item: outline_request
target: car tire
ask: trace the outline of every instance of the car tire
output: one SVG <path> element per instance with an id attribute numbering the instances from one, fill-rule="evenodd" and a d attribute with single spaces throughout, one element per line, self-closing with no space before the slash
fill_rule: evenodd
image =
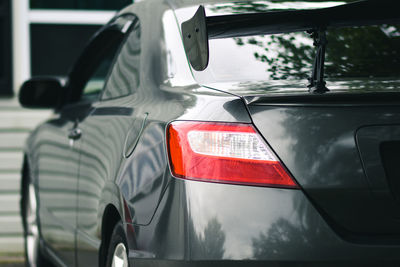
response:
<path id="1" fill-rule="evenodd" d="M 21 205 L 23 225 L 24 235 L 25 261 L 25 265 L 28 267 L 52 267 L 53 265 L 44 257 L 40 248 L 40 237 L 38 220 L 37 211 L 37 201 L 34 187 L 31 181 L 29 176 L 26 183 L 23 186 L 22 205 Z"/>
<path id="2" fill-rule="evenodd" d="M 108 249 L 106 261 L 106 267 L 129 267 L 128 256 L 128 248 L 127 241 L 125 233 L 122 222 L 120 221 L 114 227 Z"/>

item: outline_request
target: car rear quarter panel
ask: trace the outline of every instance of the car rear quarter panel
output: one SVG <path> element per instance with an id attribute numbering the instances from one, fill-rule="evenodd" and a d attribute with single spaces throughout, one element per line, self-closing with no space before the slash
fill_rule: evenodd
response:
<path id="1" fill-rule="evenodd" d="M 138 14 L 142 26 L 141 77 L 138 92 L 133 96 L 130 104 L 136 114 L 148 114 L 144 130 L 134 151 L 129 158 L 124 159 L 116 179 L 116 182 L 120 188 L 122 197 L 127 204 L 133 223 L 139 225 L 148 225 L 162 194 L 170 180 L 168 161 L 165 145 L 165 128 L 170 121 L 179 120 L 216 121 L 250 123 L 251 120 L 244 103 L 240 97 L 226 93 L 199 86 L 194 80 L 191 74 L 184 51 L 182 43 L 176 40 L 180 38 L 178 25 L 168 5 L 150 2 L 141 2 L 136 8 L 128 11 Z M 171 68 L 171 64 L 178 67 L 170 75 L 165 74 Z M 154 18 L 159 18 L 159 23 L 154 23 Z M 173 57 L 167 59 L 172 53 Z"/>
<path id="2" fill-rule="evenodd" d="M 173 178 L 167 189 L 151 223 L 147 226 L 134 226 L 137 248 L 131 251 L 132 263 L 136 266 L 147 266 L 152 263 L 161 266 L 178 265 L 190 262 L 196 266 L 277 266 L 292 266 L 298 264 L 305 266 L 357 266 L 373 265 L 378 266 L 393 266 L 391 262 L 400 260 L 399 254 L 400 246 L 364 245 L 347 242 L 340 238 L 323 219 L 301 190 L 268 188 L 262 187 L 229 185 L 183 180 Z"/>

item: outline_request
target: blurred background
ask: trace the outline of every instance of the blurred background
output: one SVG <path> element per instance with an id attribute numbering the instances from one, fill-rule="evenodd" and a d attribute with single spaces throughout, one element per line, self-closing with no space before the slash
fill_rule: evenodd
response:
<path id="1" fill-rule="evenodd" d="M 114 16 L 115 12 L 129 4 L 134 0 L 0 0 L 0 266 L 18 266 L 23 264 L 23 248 L 22 227 L 19 215 L 20 170 L 22 162 L 22 149 L 26 138 L 31 130 L 40 122 L 46 119 L 51 113 L 50 111 L 32 110 L 23 109 L 19 106 L 17 98 L 19 88 L 24 81 L 32 76 L 48 75 L 66 77 L 69 69 L 93 33 Z"/>

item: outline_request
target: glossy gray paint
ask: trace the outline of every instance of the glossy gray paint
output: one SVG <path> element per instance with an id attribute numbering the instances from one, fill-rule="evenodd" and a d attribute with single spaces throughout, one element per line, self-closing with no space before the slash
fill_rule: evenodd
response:
<path id="1" fill-rule="evenodd" d="M 395 215 L 397 211 L 389 201 L 382 196 L 370 194 L 374 191 L 382 191 L 382 189 L 368 182 L 364 172 L 356 142 L 356 132 L 359 128 L 376 124 L 392 124 L 400 120 L 398 107 L 373 107 L 373 112 L 370 112 L 372 106 L 357 106 L 345 107 L 333 104 L 329 106 L 320 106 L 316 104 L 294 107 L 259 105 L 250 105 L 249 109 L 257 127 L 276 152 L 311 199 L 324 213 L 333 226 L 344 238 L 355 239 L 371 235 L 390 235 L 382 238 L 387 239 L 398 233 L 399 225 Z M 373 163 L 380 165 L 380 161 Z M 371 236 L 371 241 L 375 239 Z"/>
<path id="2" fill-rule="evenodd" d="M 364 266 L 368 264 L 379 266 L 395 266 L 400 259 L 400 242 L 394 234 L 400 229 L 390 216 L 382 219 L 382 214 L 391 210 L 371 194 L 375 189 L 368 182 L 356 138 L 372 125 L 400 124 L 398 103 L 374 105 L 351 99 L 342 105 L 317 98 L 302 100 L 285 96 L 277 100 L 265 97 L 261 88 L 255 97 L 251 86 L 234 91 L 218 86 L 212 88 L 199 85 L 193 79 L 179 36 L 179 29 L 173 13 L 168 4 L 151 1 L 145 1 L 126 8 L 121 14 L 132 13 L 138 16 L 142 27 L 141 43 L 140 85 L 136 93 L 116 99 L 75 106 L 73 111 L 65 107 L 33 132 L 27 143 L 26 153 L 31 167 L 40 207 L 40 228 L 43 241 L 53 258 L 68 266 L 97 266 L 102 239 L 102 226 L 104 210 L 111 205 L 117 210 L 126 228 L 131 266 L 177 266 L 191 264 L 201 266 L 261 265 L 266 266 Z M 190 120 L 253 123 L 301 186 L 301 190 L 229 185 L 189 181 L 173 178 L 169 170 L 165 144 L 165 126 L 173 120 Z M 70 145 L 68 133 L 75 125 L 83 132 L 81 138 Z M 127 146 L 133 153 L 123 153 Z M 78 126 L 73 124 L 79 118 Z"/>
<path id="3" fill-rule="evenodd" d="M 148 226 L 135 226 L 137 246 L 141 249 L 131 252 L 133 266 L 147 266 L 152 261 L 163 266 L 182 265 L 191 260 L 195 266 L 223 265 L 228 266 L 276 266 L 279 261 L 279 266 L 333 266 L 337 264 L 345 266 L 362 266 L 368 264 L 375 266 L 394 266 L 393 262 L 398 260 L 398 246 L 385 246 L 373 244 L 363 245 L 351 243 L 340 238 L 324 220 L 302 191 L 253 187 L 239 187 L 231 185 L 214 184 L 174 179 L 169 186 L 153 219 L 153 223 Z M 224 236 L 221 242 L 220 236 Z"/>
<path id="4" fill-rule="evenodd" d="M 47 191 L 38 186 L 38 197 L 41 203 L 41 233 L 50 253 L 68 266 L 85 265 L 97 265 L 98 255 L 101 243 L 101 225 L 104 209 L 111 204 L 119 211 L 120 215 L 126 222 L 141 225 L 148 225 L 171 179 L 167 162 L 165 147 L 165 127 L 168 122 L 177 119 L 186 119 L 251 122 L 241 98 L 195 85 L 193 79 L 185 80 L 191 86 L 176 88 L 167 83 L 156 84 L 147 77 L 158 75 L 154 70 L 158 70 L 161 66 L 151 67 L 144 63 L 144 68 L 148 68 L 151 73 L 141 72 L 141 83 L 136 94 L 92 104 L 74 104 L 61 109 L 60 113 L 37 129 L 28 142 L 27 154 L 31 165 L 38 169 L 34 176 L 40 184 L 47 184 Z M 75 127 L 82 131 L 81 138 L 72 142 L 68 138 L 69 131 Z M 156 35 L 147 35 L 149 24 L 143 24 L 142 43 L 150 42 Z M 122 153 L 127 145 L 138 139 L 137 145 L 128 157 Z M 47 170 L 42 166 L 59 171 L 47 177 L 40 173 Z M 149 47 L 143 47 L 142 60 L 151 52 Z M 55 139 L 52 146 L 41 144 L 50 139 Z M 59 218 L 51 213 L 69 216 Z M 57 137 L 52 138 L 53 132 L 57 132 Z M 77 260 L 73 255 L 76 248 Z M 76 221 L 77 229 L 73 229 Z M 160 7 L 161 13 L 165 11 Z"/>
<path id="5" fill-rule="evenodd" d="M 62 117 L 58 117 L 51 120 L 39 127 L 31 137 L 32 141 L 30 144 L 32 151 L 28 156 L 30 163 L 32 175 L 37 192 L 37 197 L 40 225 L 40 231 L 43 239 L 52 241 L 54 249 L 58 251 L 58 257 L 67 264 L 73 266 L 75 265 L 74 253 L 75 243 L 74 229 L 76 220 L 76 214 L 77 196 L 76 192 L 78 180 L 78 159 L 79 155 L 69 144 L 67 136 L 69 131 L 73 126 L 73 122 L 69 121 Z M 42 136 L 39 138 L 35 138 L 36 133 Z"/>

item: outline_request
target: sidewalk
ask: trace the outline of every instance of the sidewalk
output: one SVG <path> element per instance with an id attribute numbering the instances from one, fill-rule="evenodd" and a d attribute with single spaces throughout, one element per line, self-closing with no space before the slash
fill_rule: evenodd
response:
<path id="1" fill-rule="evenodd" d="M 23 267 L 25 266 L 24 262 L 14 263 L 2 263 L 0 260 L 0 267 Z"/>
<path id="2" fill-rule="evenodd" d="M 0 254 L 0 267 L 23 267 L 25 266 L 24 262 L 24 258 L 23 256 L 18 254 L 14 255 L 8 255 Z"/>

